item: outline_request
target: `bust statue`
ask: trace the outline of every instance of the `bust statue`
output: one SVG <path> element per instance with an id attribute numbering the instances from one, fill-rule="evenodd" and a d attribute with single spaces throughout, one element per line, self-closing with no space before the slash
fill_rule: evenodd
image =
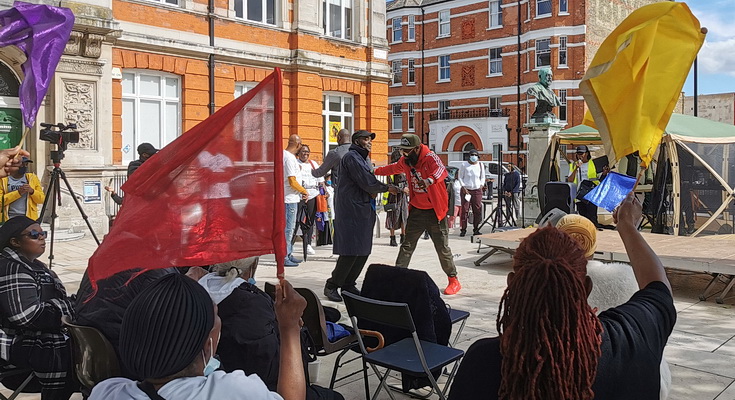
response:
<path id="1" fill-rule="evenodd" d="M 539 70 L 539 81 L 527 90 L 527 94 L 537 98 L 537 106 L 534 112 L 531 116 L 534 122 L 544 122 L 550 119 L 553 121 L 558 119 L 552 111 L 553 107 L 561 106 L 560 100 L 553 91 L 549 88 L 552 81 L 552 72 L 550 68 L 546 67 Z"/>

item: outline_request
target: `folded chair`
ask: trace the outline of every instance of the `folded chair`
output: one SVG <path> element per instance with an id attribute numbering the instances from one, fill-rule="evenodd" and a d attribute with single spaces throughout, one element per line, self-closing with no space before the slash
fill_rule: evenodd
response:
<path id="1" fill-rule="evenodd" d="M 10 386 L 17 386 L 9 397 L 0 394 L 0 400 L 14 400 L 19 395 L 24 392 L 24 390 L 29 384 L 34 377 L 33 371 L 29 368 L 18 368 L 11 365 L 4 360 L 0 360 L 0 383 L 1 383 L 8 378 L 20 384 Z M 25 378 L 23 381 L 19 380 Z"/>
<path id="2" fill-rule="evenodd" d="M 338 369 L 344 365 L 359 358 L 352 358 L 344 363 L 340 363 L 342 358 L 350 349 L 357 349 L 357 335 L 355 334 L 339 339 L 334 342 L 329 342 L 327 334 L 326 321 L 323 308 L 319 299 L 312 290 L 305 288 L 294 288 L 307 302 L 302 319 L 313 341 L 317 352 L 317 356 L 325 356 L 339 351 L 340 353 L 337 358 L 333 369 L 329 388 L 333 389 L 336 382 L 343 380 L 361 372 L 367 377 L 367 368 L 363 365 L 363 369 L 352 373 L 346 376 L 336 379 Z M 265 284 L 265 292 L 273 298 L 275 297 L 275 286 L 267 281 Z"/>
<path id="3" fill-rule="evenodd" d="M 370 366 L 380 381 L 380 386 L 371 398 L 375 400 L 382 389 L 386 389 L 391 399 L 396 400 L 386 382 L 391 371 L 398 371 L 405 375 L 427 378 L 436 392 L 442 400 L 446 400 L 446 391 L 455 375 L 459 360 L 465 353 L 461 350 L 425 341 L 419 339 L 409 307 L 406 303 L 397 303 L 374 300 L 344 292 L 343 299 L 355 331 L 359 331 L 359 323 L 367 321 L 391 328 L 397 328 L 407 331 L 411 336 L 372 352 L 367 351 L 362 336 L 358 336 L 358 341 L 363 358 Z M 448 378 L 444 390 L 440 389 L 434 377 L 433 372 L 440 371 L 452 362 L 454 365 Z M 382 375 L 377 367 L 386 368 L 386 372 Z"/>
<path id="4" fill-rule="evenodd" d="M 92 327 L 73 324 L 68 317 L 64 316 L 61 321 L 67 328 L 70 334 L 73 353 L 73 361 L 77 378 L 82 386 L 82 393 L 86 399 L 96 384 L 108 378 L 121 376 L 120 366 L 117 355 L 108 339 L 98 330 Z"/>

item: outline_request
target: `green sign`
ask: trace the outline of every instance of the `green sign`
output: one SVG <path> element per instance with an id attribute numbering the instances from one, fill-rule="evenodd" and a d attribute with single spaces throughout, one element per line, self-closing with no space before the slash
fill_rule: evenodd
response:
<path id="1" fill-rule="evenodd" d="M 22 134 L 22 118 L 20 109 L 6 108 L 0 108 L 0 149 L 8 149 L 17 146 L 20 141 Z"/>

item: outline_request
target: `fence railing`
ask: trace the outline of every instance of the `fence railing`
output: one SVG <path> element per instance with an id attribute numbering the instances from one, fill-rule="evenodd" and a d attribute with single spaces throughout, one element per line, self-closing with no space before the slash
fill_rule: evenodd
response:
<path id="1" fill-rule="evenodd" d="M 429 117 L 430 121 L 441 120 L 466 119 L 471 118 L 505 117 L 509 117 L 509 109 L 491 109 L 487 107 L 483 107 L 481 108 L 461 109 L 451 110 L 443 112 L 431 113 Z"/>

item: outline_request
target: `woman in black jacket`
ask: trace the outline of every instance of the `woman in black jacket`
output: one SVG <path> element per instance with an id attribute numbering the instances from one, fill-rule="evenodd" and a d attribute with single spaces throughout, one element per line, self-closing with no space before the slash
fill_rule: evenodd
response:
<path id="1" fill-rule="evenodd" d="M 40 225 L 33 220 L 24 216 L 19 216 L 11 219 L 0 227 L 0 312 L 0 358 L 8 363 L 21 368 L 31 368 L 41 384 L 41 400 L 68 399 L 74 391 L 71 349 L 62 330 L 61 316 L 73 317 L 72 301 L 67 297 L 65 288 L 55 273 L 37 259 L 45 250 L 46 231 L 42 231 Z"/>

